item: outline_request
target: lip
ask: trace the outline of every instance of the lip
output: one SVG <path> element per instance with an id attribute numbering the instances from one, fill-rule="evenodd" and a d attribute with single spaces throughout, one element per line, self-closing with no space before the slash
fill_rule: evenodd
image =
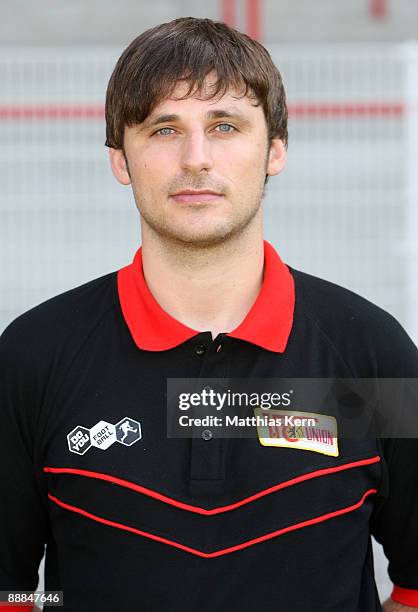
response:
<path id="1" fill-rule="evenodd" d="M 175 201 L 180 203 L 201 202 L 209 202 L 224 197 L 220 194 L 209 190 L 196 191 L 190 190 L 185 190 L 175 194 L 171 196 Z"/>

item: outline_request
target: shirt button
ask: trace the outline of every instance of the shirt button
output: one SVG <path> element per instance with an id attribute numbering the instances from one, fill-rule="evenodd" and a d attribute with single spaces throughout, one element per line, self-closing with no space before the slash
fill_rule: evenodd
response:
<path id="1" fill-rule="evenodd" d="M 212 439 L 213 435 L 212 431 L 208 429 L 204 429 L 206 430 L 203 430 L 201 436 L 203 440 L 207 441 Z"/>
<path id="2" fill-rule="evenodd" d="M 203 345 L 196 345 L 195 348 L 195 353 L 198 355 L 203 355 L 205 353 L 206 347 Z"/>

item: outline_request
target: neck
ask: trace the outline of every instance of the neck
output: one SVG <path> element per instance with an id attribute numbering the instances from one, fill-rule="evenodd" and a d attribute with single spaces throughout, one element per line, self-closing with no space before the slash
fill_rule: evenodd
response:
<path id="1" fill-rule="evenodd" d="M 171 316 L 185 325 L 197 331 L 211 331 L 213 339 L 220 333 L 230 332 L 240 324 L 255 301 L 261 289 L 263 279 L 264 251 L 262 228 L 257 231 L 244 232 L 222 243 L 203 247 L 194 245 L 167 242 L 154 235 L 143 232 L 142 239 L 142 257 L 144 277 L 150 291 L 161 307 Z"/>

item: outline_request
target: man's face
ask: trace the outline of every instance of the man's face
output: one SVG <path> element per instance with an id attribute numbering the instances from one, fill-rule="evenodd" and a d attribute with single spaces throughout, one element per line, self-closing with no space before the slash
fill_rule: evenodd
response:
<path id="1" fill-rule="evenodd" d="M 242 231 L 261 212 L 260 208 L 264 190 L 265 174 L 278 174 L 285 164 L 286 154 L 282 140 L 274 140 L 269 150 L 266 123 L 262 107 L 248 97 L 238 98 L 236 90 L 230 90 L 222 97 L 205 100 L 192 97 L 182 100 L 175 100 L 187 92 L 187 84 L 179 82 L 171 97 L 158 104 L 144 122 L 125 129 L 124 143 L 125 155 L 121 149 L 110 149 L 112 172 L 123 185 L 131 183 L 137 207 L 141 215 L 143 232 L 154 232 L 161 238 L 198 246 L 207 246 L 221 242 Z M 185 190 L 211 190 L 213 194 L 178 194 Z M 213 81 L 208 77 L 200 98 L 204 98 Z"/>

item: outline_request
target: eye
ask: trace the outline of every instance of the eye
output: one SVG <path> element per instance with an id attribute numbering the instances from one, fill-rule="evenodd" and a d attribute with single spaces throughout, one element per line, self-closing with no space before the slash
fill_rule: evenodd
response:
<path id="1" fill-rule="evenodd" d="M 222 123 L 217 126 L 219 128 L 221 128 L 225 126 L 229 128 L 231 128 L 231 130 L 227 130 L 221 129 L 221 133 L 231 133 L 231 132 L 236 130 L 236 128 L 230 124 L 226 123 Z"/>
<path id="2" fill-rule="evenodd" d="M 165 130 L 169 130 L 174 131 L 172 128 L 166 127 L 162 127 L 164 128 L 161 128 L 155 132 L 154 131 L 153 135 L 158 134 L 163 136 L 170 135 L 170 134 L 165 133 L 161 133 Z"/>

